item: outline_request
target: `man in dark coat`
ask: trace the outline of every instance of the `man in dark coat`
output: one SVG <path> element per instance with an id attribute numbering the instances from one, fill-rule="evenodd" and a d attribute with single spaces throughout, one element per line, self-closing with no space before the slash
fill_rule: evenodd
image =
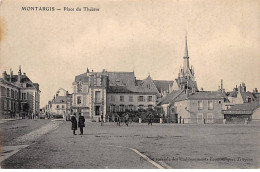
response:
<path id="1" fill-rule="evenodd" d="M 101 126 L 103 126 L 104 119 L 102 118 L 104 118 L 103 113 L 102 111 L 101 116 Z"/>
<path id="2" fill-rule="evenodd" d="M 76 135 L 75 132 L 76 129 L 77 131 L 77 122 L 75 114 L 74 114 L 72 115 L 71 116 L 71 121 L 72 125 L 71 129 L 73 130 L 73 134 Z"/>
<path id="3" fill-rule="evenodd" d="M 125 123 L 127 127 L 129 123 L 129 117 L 128 113 L 126 113 L 125 118 Z"/>
<path id="4" fill-rule="evenodd" d="M 120 126 L 120 120 L 121 120 L 119 115 L 118 113 L 116 118 L 117 120 L 117 126 Z"/>
<path id="5" fill-rule="evenodd" d="M 80 135 L 83 135 L 83 127 L 85 127 L 85 119 L 83 115 L 80 114 L 82 113 L 79 114 L 78 125 L 80 129 Z"/>
<path id="6" fill-rule="evenodd" d="M 151 112 L 148 116 L 148 125 L 151 124 L 152 126 L 153 118 L 153 114 Z"/>

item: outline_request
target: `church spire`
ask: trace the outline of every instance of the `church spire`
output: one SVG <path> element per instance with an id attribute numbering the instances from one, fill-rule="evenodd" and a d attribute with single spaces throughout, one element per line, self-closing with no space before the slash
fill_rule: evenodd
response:
<path id="1" fill-rule="evenodd" d="M 183 71 L 185 75 L 187 71 L 190 70 L 189 63 L 188 48 L 187 38 L 187 34 L 186 33 L 185 40 L 185 53 L 183 59 Z"/>
<path id="2" fill-rule="evenodd" d="M 188 54 L 188 46 L 187 39 L 187 35 L 186 33 L 185 40 L 185 53 L 184 57 L 189 57 Z"/>

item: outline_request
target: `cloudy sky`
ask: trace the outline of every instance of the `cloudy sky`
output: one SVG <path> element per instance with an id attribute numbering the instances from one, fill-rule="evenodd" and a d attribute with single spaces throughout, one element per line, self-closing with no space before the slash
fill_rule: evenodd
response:
<path id="1" fill-rule="evenodd" d="M 248 91 L 256 87 L 260 90 L 260 57 L 259 53 L 260 47 L 260 2 L 256 0 L 215 0 L 169 0 L 155 1 L 147 0 L 139 1 L 135 0 L 127 1 L 84 1 L 71 2 L 58 0 L 40 1 L 36 2 L 24 0 L 14 3 L 10 0 L 3 0 L 1 4 L 0 15 L 1 19 L 0 36 L 0 65 L 1 71 L 13 69 L 16 74 L 20 65 L 33 82 L 39 82 L 41 91 L 41 107 L 47 103 L 59 88 L 63 88 L 72 92 L 72 83 L 76 75 L 86 72 L 87 67 L 96 71 L 104 69 L 111 71 L 133 71 L 133 65 L 137 79 L 144 79 L 149 73 L 153 79 L 170 80 L 176 78 L 183 59 L 185 36 L 187 31 L 190 61 L 195 69 L 195 76 L 199 87 L 205 90 L 217 90 L 222 78 L 224 82 L 224 88 L 231 90 L 242 82 L 246 83 Z M 36 7 L 52 7 L 63 9 L 59 11 L 21 11 L 22 7 Z M 89 7 L 99 8 L 100 12 L 68 11 L 63 11 L 64 7 L 78 8 Z"/>

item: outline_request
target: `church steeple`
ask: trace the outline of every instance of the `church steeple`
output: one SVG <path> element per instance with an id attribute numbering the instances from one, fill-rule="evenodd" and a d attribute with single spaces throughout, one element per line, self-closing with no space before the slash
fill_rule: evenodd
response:
<path id="1" fill-rule="evenodd" d="M 185 53 L 184 57 L 189 58 L 188 53 L 188 47 L 187 38 L 187 34 L 185 37 Z"/>
<path id="2" fill-rule="evenodd" d="M 183 67 L 184 75 L 187 71 L 187 70 L 191 69 L 189 67 L 189 61 L 188 50 L 187 35 L 185 37 L 185 53 L 183 59 L 184 60 L 183 63 Z"/>

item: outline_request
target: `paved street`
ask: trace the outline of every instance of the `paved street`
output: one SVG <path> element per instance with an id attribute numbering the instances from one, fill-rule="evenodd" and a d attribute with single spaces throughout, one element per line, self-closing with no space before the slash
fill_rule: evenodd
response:
<path id="1" fill-rule="evenodd" d="M 85 132 L 83 136 L 79 135 L 73 135 L 71 129 L 71 123 L 64 121 L 39 120 L 35 126 L 33 133 L 25 132 L 22 134 L 29 136 L 27 141 L 22 141 L 18 138 L 26 138 L 17 134 L 15 138 L 10 139 L 7 134 L 3 134 L 3 145 L 5 149 L 9 146 L 16 146 L 15 149 L 19 151 L 2 161 L 1 168 L 100 168 L 259 168 L 260 156 L 259 150 L 260 140 L 259 130 L 260 126 L 246 125 L 189 125 L 167 124 L 156 124 L 152 125 L 132 123 L 129 127 L 123 126 L 118 127 L 115 123 L 107 123 L 101 127 L 99 123 L 86 123 Z M 8 128 L 7 124 L 12 122 L 6 122 L 2 128 Z"/>

